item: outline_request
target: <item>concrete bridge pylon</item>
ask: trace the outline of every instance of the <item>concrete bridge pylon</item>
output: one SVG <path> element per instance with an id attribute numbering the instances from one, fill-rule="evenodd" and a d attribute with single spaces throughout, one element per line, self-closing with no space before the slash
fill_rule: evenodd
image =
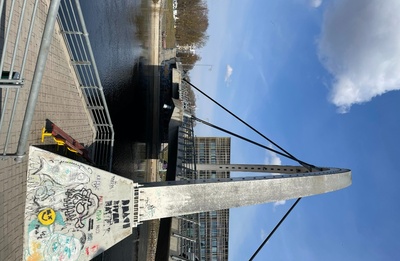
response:
<path id="1" fill-rule="evenodd" d="M 338 190 L 351 185 L 351 170 L 336 168 L 316 168 L 312 170 L 299 166 L 257 165 L 236 164 L 228 165 L 212 165 L 198 164 L 197 170 L 216 170 L 254 172 L 263 172 L 263 175 L 251 177 L 157 182 L 139 184 L 131 180 L 77 161 L 31 146 L 29 152 L 26 188 L 26 200 L 24 221 L 24 261 L 39 257 L 44 260 L 58 258 L 68 253 L 68 260 L 88 260 L 114 245 L 132 233 L 132 227 L 136 227 L 142 222 L 149 220 L 208 211 L 232 208 L 314 195 Z"/>
<path id="2" fill-rule="evenodd" d="M 253 172 L 265 173 L 264 175 L 249 177 L 175 181 L 146 183 L 138 188 L 139 203 L 138 220 L 140 222 L 148 220 L 204 212 L 279 201 L 331 192 L 348 187 L 352 182 L 350 169 L 332 168 L 318 168 L 311 171 L 305 167 L 299 166 L 265 165 L 231 164 L 226 165 L 204 164 L 197 164 L 197 171 L 203 170 Z"/>

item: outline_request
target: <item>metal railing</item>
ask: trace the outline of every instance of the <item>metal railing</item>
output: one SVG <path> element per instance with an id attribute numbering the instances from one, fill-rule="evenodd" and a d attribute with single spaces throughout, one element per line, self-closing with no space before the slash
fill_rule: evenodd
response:
<path id="1" fill-rule="evenodd" d="M 27 8 L 27 0 L 20 4 L 13 0 L 10 4 L 9 11 L 5 8 L 6 4 L 4 0 L 1 0 L 0 4 L 1 38 L 1 52 L 0 69 L 1 73 L 0 84 L 1 105 L 0 124 L 0 132 L 6 134 L 1 136 L 0 144 L 1 152 L 1 158 L 4 159 L 11 157 L 17 160 L 25 154 L 25 151 L 17 151 L 16 142 L 12 143 L 11 138 L 16 132 L 20 136 L 22 127 L 21 123 L 15 123 L 17 106 L 20 101 L 20 92 L 24 82 L 24 74 L 28 51 L 35 22 L 37 8 L 39 1 L 35 1 L 31 9 Z M 19 49 L 23 49 L 22 59 L 17 59 Z M 14 35 L 12 25 L 18 23 L 17 31 Z M 30 28 L 22 33 L 23 26 L 28 20 L 28 24 L 24 26 Z M 26 38 L 25 43 L 21 40 L 21 35 Z"/>
<path id="2" fill-rule="evenodd" d="M 20 98 L 20 89 L 24 84 L 24 74 L 26 62 L 35 23 L 40 14 L 36 14 L 40 0 L 11 0 L 9 10 L 4 10 L 6 5 L 4 0 L 0 0 L 0 21 L 6 21 L 0 25 L 1 54 L 0 67 L 1 74 L 0 83 L 0 128 L 1 136 L 0 143 L 1 159 L 13 158 L 18 162 L 25 156 L 27 147 L 29 133 L 33 118 L 34 111 L 52 38 L 54 31 L 55 22 L 58 21 L 71 59 L 71 64 L 75 70 L 76 75 L 96 132 L 94 141 L 90 148 L 92 158 L 97 167 L 111 171 L 114 141 L 114 130 L 90 43 L 79 1 L 63 0 L 51 0 L 46 22 L 43 32 L 42 39 L 31 87 L 27 103 Z M 23 122 L 15 120 L 18 103 L 20 108 L 26 103 Z M 15 136 L 19 137 L 18 145 L 11 139 Z M 14 27 L 16 23 L 18 27 L 16 33 Z"/>
<path id="3" fill-rule="evenodd" d="M 96 129 L 96 136 L 92 149 L 91 147 L 93 161 L 101 168 L 107 169 L 111 172 L 114 141 L 114 131 L 111 119 L 105 98 L 102 85 L 100 79 L 90 43 L 80 4 L 78 0 L 63 0 L 61 3 L 58 18 L 62 33 L 76 74 L 89 111 Z M 109 166 L 104 166 L 105 162 Z"/>

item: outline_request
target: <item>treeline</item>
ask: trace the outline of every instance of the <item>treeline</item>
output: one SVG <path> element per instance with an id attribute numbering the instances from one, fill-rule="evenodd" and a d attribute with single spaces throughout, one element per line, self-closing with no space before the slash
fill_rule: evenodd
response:
<path id="1" fill-rule="evenodd" d="M 176 27 L 175 36 L 177 45 L 182 46 L 194 46 L 195 48 L 199 48 L 203 47 L 206 43 L 208 39 L 208 35 L 206 33 L 208 26 L 208 8 L 206 2 L 203 0 L 177 0 L 177 19 L 175 23 Z M 181 60 L 183 64 L 187 64 L 187 70 L 192 69 L 194 64 L 202 58 L 198 56 L 199 55 L 186 52 L 178 52 L 177 55 Z"/>

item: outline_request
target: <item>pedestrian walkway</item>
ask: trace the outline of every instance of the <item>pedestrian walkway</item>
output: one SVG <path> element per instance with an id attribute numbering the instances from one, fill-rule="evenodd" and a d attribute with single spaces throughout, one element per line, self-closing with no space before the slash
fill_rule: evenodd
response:
<path id="1" fill-rule="evenodd" d="M 60 29 L 56 23 L 55 30 L 52 40 L 34 113 L 33 121 L 29 132 L 28 145 L 42 145 L 41 138 L 41 132 L 46 123 L 46 119 L 51 121 L 82 144 L 92 144 L 96 133 L 88 111 L 70 60 Z M 0 163 L 0 260 L 5 261 L 23 260 L 23 230 L 26 187 L 26 175 L 28 159 L 24 156 L 21 162 L 17 162 L 12 158 L 4 158 Z M 50 0 L 37 1 L 38 7 L 36 21 L 33 31 L 23 78 L 24 83 L 19 93 L 19 100 L 14 120 L 15 124 L 9 144 L 9 150 L 16 150 L 19 138 L 21 124 L 23 120 L 34 73 L 47 13 L 50 5 Z M 12 36 L 17 36 L 19 16 L 23 13 L 19 10 L 23 4 L 23 0 L 15 2 L 15 8 L 13 12 L 13 22 L 10 28 Z M 5 1 L 3 12 L 4 19 L 2 21 L 1 28 L 3 33 L 7 26 L 3 21 L 7 21 L 10 14 L 11 4 L 15 1 Z M 7 53 L 4 63 L 4 70 L 11 66 L 11 54 Z M 27 10 L 34 8 L 35 0 L 28 0 L 26 6 Z M 6 95 L 4 88 L 1 94 L 1 102 L 5 103 Z M 17 61 L 22 61 L 23 50 L 17 53 Z M 53 139 L 45 139 L 43 144 L 54 144 Z M 0 133 L 0 141 L 5 140 L 4 133 Z M 20 41 L 23 45 L 27 38 L 21 38 Z M 28 22 L 22 29 L 27 30 Z M 4 45 L 4 36 L 0 40 Z"/>

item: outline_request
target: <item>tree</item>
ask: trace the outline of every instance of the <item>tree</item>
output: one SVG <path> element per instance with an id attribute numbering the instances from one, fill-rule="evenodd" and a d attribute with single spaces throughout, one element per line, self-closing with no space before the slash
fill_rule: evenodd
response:
<path id="1" fill-rule="evenodd" d="M 208 27 L 208 8 L 206 4 L 203 0 L 178 0 L 177 12 L 176 29 L 176 40 L 178 45 L 182 46 L 189 45 L 193 45 L 199 48 L 204 46 L 208 39 L 208 35 L 206 35 L 206 31 Z"/>
<path id="2" fill-rule="evenodd" d="M 185 70 L 192 70 L 196 62 L 201 60 L 201 57 L 196 54 L 188 53 L 177 53 L 177 55 L 176 55 L 180 60 L 182 63 Z"/>

